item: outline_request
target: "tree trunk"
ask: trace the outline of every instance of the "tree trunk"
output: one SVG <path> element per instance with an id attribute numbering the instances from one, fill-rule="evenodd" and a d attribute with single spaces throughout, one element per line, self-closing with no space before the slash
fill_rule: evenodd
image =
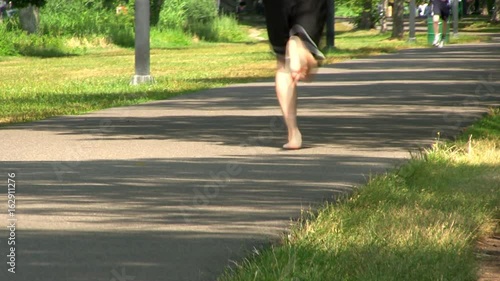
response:
<path id="1" fill-rule="evenodd" d="M 151 7 L 150 14 L 150 23 L 152 26 L 156 26 L 158 24 L 160 16 L 162 5 L 163 7 L 164 0 L 151 0 L 150 2 Z"/>
<path id="2" fill-rule="evenodd" d="M 488 1 L 486 0 L 481 0 L 480 2 L 480 6 L 479 8 L 481 12 L 481 15 L 486 16 L 489 14 L 488 11 Z"/>
<path id="3" fill-rule="evenodd" d="M 20 22 L 22 29 L 26 31 L 31 34 L 35 33 L 38 29 L 39 23 L 39 8 L 30 4 L 26 7 L 19 10 L 19 14 Z"/>
<path id="4" fill-rule="evenodd" d="M 493 22 L 500 22 L 500 0 L 496 0 L 494 6 L 495 4 L 491 20 Z"/>
<path id="5" fill-rule="evenodd" d="M 335 1 L 333 0 L 327 0 L 327 28 L 326 26 L 327 34 L 327 43 L 326 41 L 327 48 L 334 48 L 335 46 Z"/>
<path id="6" fill-rule="evenodd" d="M 372 1 L 370 0 L 365 0 L 363 6 L 363 11 L 361 15 L 361 19 L 358 28 L 361 29 L 370 29 L 373 27 L 372 12 L 371 14 L 372 5 Z"/>
<path id="7" fill-rule="evenodd" d="M 404 10 L 404 0 L 395 0 L 394 2 L 393 19 L 392 38 L 397 39 L 403 39 L 404 33 L 404 20 L 403 16 Z"/>
<path id="8" fill-rule="evenodd" d="M 387 32 L 387 23 L 388 5 L 388 0 L 382 0 L 381 3 L 381 8 L 380 6 L 381 11 L 378 11 L 381 13 L 380 24 L 381 27 L 380 32 L 383 33 Z"/>

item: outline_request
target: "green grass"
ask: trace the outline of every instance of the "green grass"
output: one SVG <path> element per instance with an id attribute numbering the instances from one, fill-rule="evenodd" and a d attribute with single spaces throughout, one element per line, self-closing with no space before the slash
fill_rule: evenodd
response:
<path id="1" fill-rule="evenodd" d="M 470 142 L 438 143 L 431 149 L 415 157 L 394 172 L 375 177 L 348 198 L 327 204 L 316 211 L 305 212 L 300 221 L 295 224 L 288 236 L 283 238 L 281 244 L 255 253 L 222 276 L 218 281 L 277 280 L 340 281 L 357 280 L 361 281 L 440 280 L 478 280 L 478 261 L 474 251 L 477 239 L 492 232 L 496 220 L 500 219 L 500 111 L 497 109 L 463 133 L 465 139 L 469 133 L 479 136 Z"/>
<path id="2" fill-rule="evenodd" d="M 470 136 L 474 139 L 483 138 L 495 139 L 500 140 L 500 108 L 496 108 L 490 110 L 489 114 L 484 118 L 480 120 L 476 123 L 467 128 L 464 132 L 458 139 L 463 142 L 468 140 Z"/>
<path id="3" fill-rule="evenodd" d="M 394 52 L 411 47 L 414 48 L 424 48 L 429 46 L 427 39 L 427 34 L 420 32 L 416 34 L 416 39 L 413 43 L 406 40 L 398 40 L 390 39 L 390 33 L 381 34 L 376 30 L 371 30 L 369 31 L 365 31 L 343 32 L 335 37 L 335 49 L 327 53 L 330 56 L 328 62 L 333 62 L 338 59 L 347 59 Z M 450 44 L 455 44 L 477 42 L 485 41 L 485 38 L 474 35 L 461 34 L 458 38 L 451 38 Z"/>
<path id="4" fill-rule="evenodd" d="M 463 25 L 464 23 L 463 31 L 470 32 L 481 32 L 492 33 L 496 33 L 500 32 L 500 23 L 496 23 L 484 21 L 485 20 L 475 21 L 470 20 L 468 21 L 464 21 Z"/>
<path id="5" fill-rule="evenodd" d="M 151 69 L 157 83 L 152 85 L 130 86 L 129 83 L 134 73 L 134 54 L 132 50 L 117 48 L 90 50 L 85 55 L 59 58 L 44 58 L 22 57 L 0 59 L 0 74 L 3 78 L 0 82 L 0 124 L 37 120 L 58 115 L 77 114 L 104 108 L 141 103 L 150 100 L 164 99 L 171 96 L 202 89 L 221 86 L 230 83 L 246 81 L 270 76 L 274 65 L 266 45 L 245 46 L 245 53 L 241 53 L 243 45 L 219 45 L 217 49 L 212 45 L 206 44 L 198 47 L 175 49 L 160 49 L 151 51 Z"/>

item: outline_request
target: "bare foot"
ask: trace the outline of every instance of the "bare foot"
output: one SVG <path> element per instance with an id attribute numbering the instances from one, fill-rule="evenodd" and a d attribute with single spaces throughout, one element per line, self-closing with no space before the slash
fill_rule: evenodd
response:
<path id="1" fill-rule="evenodd" d="M 300 149 L 302 146 L 302 137 L 300 131 L 297 129 L 296 131 L 290 134 L 289 135 L 288 139 L 288 143 L 287 143 L 283 145 L 283 149 L 289 150 L 293 150 Z"/>
<path id="2" fill-rule="evenodd" d="M 314 73 L 317 68 L 318 64 L 317 62 L 310 52 L 309 52 L 300 38 L 296 36 L 291 36 L 288 42 L 287 47 L 288 67 L 294 82 L 298 82 L 299 80 L 303 80 L 307 82 L 310 82 Z"/>

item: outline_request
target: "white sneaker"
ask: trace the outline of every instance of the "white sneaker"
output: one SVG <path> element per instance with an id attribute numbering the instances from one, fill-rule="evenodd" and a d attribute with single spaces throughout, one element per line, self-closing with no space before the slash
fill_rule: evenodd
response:
<path id="1" fill-rule="evenodd" d="M 433 41 L 432 45 L 437 47 L 440 43 L 442 41 L 441 38 L 441 34 L 437 34 L 435 37 L 434 41 Z"/>
<path id="2" fill-rule="evenodd" d="M 444 40 L 440 40 L 440 41 L 437 46 L 439 48 L 443 48 L 444 44 Z"/>

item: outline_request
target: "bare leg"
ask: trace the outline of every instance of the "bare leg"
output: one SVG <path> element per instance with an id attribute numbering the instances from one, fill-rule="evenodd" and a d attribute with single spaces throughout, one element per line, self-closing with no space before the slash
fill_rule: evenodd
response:
<path id="1" fill-rule="evenodd" d="M 433 21 L 434 37 L 433 46 L 434 44 L 436 47 L 440 40 L 439 23 L 440 17 L 439 15 L 435 15 L 433 17 Z"/>
<path id="2" fill-rule="evenodd" d="M 277 96 L 288 132 L 288 142 L 282 147 L 286 149 L 300 149 L 302 145 L 302 137 L 297 124 L 297 94 L 296 90 L 297 82 L 292 77 L 283 60 L 278 59 L 277 71 L 275 79 Z"/>
<path id="3" fill-rule="evenodd" d="M 439 35 L 439 22 L 435 21 L 433 23 L 434 34 L 436 37 L 438 33 Z"/>
<path id="4" fill-rule="evenodd" d="M 298 37 L 292 36 L 288 42 L 287 47 L 287 61 L 282 58 L 278 60 L 277 64 L 276 83 L 276 90 L 277 96 L 288 131 L 288 142 L 282 147 L 286 149 L 300 149 L 302 145 L 302 136 L 297 124 L 297 92 L 296 90 L 298 81 L 302 79 L 310 79 L 312 75 L 312 71 L 317 67 L 317 62 Z"/>

